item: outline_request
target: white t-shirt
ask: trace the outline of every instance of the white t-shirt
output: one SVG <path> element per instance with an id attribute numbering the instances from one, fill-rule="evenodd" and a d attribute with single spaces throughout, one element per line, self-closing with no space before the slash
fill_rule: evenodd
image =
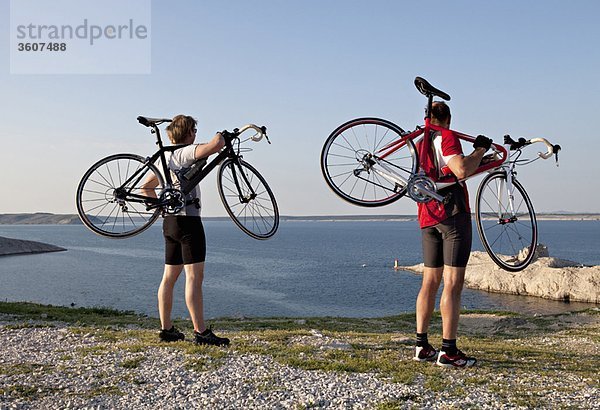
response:
<path id="1" fill-rule="evenodd" d="M 171 177 L 174 187 L 181 190 L 181 185 L 179 179 L 175 173 L 185 168 L 189 168 L 196 160 L 195 155 L 195 151 L 197 144 L 191 144 L 171 152 L 165 152 L 168 167 L 171 171 Z M 200 208 L 197 208 L 195 204 L 185 206 L 177 215 L 188 216 L 200 216 Z M 186 200 L 192 200 L 196 198 L 200 201 L 201 199 L 201 193 L 199 184 L 186 196 Z M 197 204 L 201 207 L 201 201 Z"/>
<path id="2" fill-rule="evenodd" d="M 441 177 L 452 171 L 448 170 L 448 164 L 450 160 L 458 154 L 441 145 L 443 140 L 441 132 L 437 132 L 433 140 L 433 147 L 436 163 L 437 161 L 438 176 Z"/>

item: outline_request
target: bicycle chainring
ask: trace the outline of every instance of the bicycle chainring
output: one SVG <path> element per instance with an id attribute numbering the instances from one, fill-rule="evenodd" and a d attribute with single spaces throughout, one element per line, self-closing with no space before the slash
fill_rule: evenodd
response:
<path id="1" fill-rule="evenodd" d="M 185 196 L 181 190 L 173 188 L 166 188 L 161 194 L 160 199 L 163 209 L 164 214 L 175 214 L 179 212 L 184 208 L 185 204 Z"/>
<path id="2" fill-rule="evenodd" d="M 432 198 L 424 193 L 420 192 L 419 188 L 424 188 L 429 190 L 435 192 L 436 190 L 435 184 L 432 179 L 424 175 L 415 175 L 409 179 L 408 184 L 408 193 L 411 198 L 415 201 L 419 203 L 424 203 L 429 202 Z"/>

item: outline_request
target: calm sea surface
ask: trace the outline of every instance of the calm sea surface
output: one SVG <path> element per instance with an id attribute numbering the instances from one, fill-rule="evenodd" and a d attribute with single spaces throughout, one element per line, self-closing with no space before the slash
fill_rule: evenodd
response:
<path id="1" fill-rule="evenodd" d="M 419 230 L 415 222 L 282 222 L 279 232 L 271 240 L 257 241 L 246 236 L 230 222 L 205 222 L 208 247 L 204 287 L 205 311 L 208 318 L 227 316 L 323 316 L 376 317 L 412 311 L 420 284 L 420 277 L 411 273 L 393 270 L 394 259 L 405 265 L 420 263 L 421 256 Z M 163 251 L 161 224 L 157 224 L 139 236 L 122 240 L 106 239 L 95 235 L 80 225 L 66 226 L 0 226 L 0 236 L 46 242 L 67 248 L 68 252 L 0 257 L 0 300 L 27 301 L 58 305 L 101 306 L 134 311 L 157 317 L 156 292 L 162 275 Z M 549 245 L 550 255 L 587 264 L 600 265 L 600 221 L 539 221 L 540 242 Z M 587 308 L 590 304 L 573 303 L 569 304 L 537 298 L 495 294 L 465 289 L 462 304 L 469 309 L 499 309 L 523 312 L 549 313 Z M 188 317 L 183 302 L 183 275 L 176 288 L 174 317 Z M 474 249 L 482 249 L 474 229 Z"/>

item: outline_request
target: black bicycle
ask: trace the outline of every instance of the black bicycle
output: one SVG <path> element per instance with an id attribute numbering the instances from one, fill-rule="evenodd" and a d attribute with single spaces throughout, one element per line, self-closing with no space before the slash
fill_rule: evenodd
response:
<path id="1" fill-rule="evenodd" d="M 84 175 L 78 186 L 76 198 L 78 213 L 84 225 L 99 235 L 112 238 L 126 238 L 140 233 L 149 228 L 160 215 L 175 214 L 195 201 L 186 200 L 187 194 L 215 168 L 220 164 L 217 179 L 218 192 L 225 208 L 230 217 L 243 232 L 256 239 L 268 239 L 276 233 L 279 223 L 279 212 L 275 198 L 266 181 L 255 168 L 243 160 L 241 153 L 250 151 L 250 148 L 242 148 L 241 144 L 249 140 L 257 142 L 265 138 L 270 145 L 265 128 L 250 124 L 231 132 L 223 131 L 225 146 L 210 163 L 203 159 L 177 174 L 181 188 L 175 188 L 166 160 L 165 153 L 176 150 L 186 145 L 163 146 L 158 125 L 172 121 L 170 119 L 150 118 L 139 116 L 138 121 L 156 135 L 157 152 L 146 158 L 133 154 L 118 154 L 109 156 L 95 163 Z M 159 186 L 149 189 L 145 186 L 145 182 L 155 177 Z M 256 133 L 242 141 L 239 136 L 250 129 Z"/>

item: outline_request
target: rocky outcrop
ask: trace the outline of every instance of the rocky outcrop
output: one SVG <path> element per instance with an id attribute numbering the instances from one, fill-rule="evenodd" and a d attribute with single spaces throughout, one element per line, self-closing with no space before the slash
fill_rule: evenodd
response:
<path id="1" fill-rule="evenodd" d="M 551 257 L 540 257 L 524 270 L 520 272 L 508 272 L 496 266 L 485 252 L 472 252 L 465 276 L 465 286 L 472 289 L 484 290 L 490 292 L 534 296 L 556 300 L 600 303 L 600 266 L 583 266 L 574 262 Z M 422 274 L 423 264 L 398 268 Z"/>
<path id="2" fill-rule="evenodd" d="M 66 251 L 66 249 L 53 245 L 38 242 L 0 237 L 0 256 L 20 254 L 28 254 L 49 252 Z"/>

